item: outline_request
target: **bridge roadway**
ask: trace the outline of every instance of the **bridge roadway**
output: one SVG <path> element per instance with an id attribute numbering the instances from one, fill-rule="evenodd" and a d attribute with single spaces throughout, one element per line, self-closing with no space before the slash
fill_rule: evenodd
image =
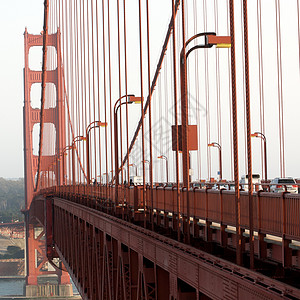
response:
<path id="1" fill-rule="evenodd" d="M 10 223 L 0 223 L 0 228 L 2 227 L 9 228 L 13 228 L 24 229 L 24 222 L 14 222 Z"/>
<path id="2" fill-rule="evenodd" d="M 36 195 L 36 200 L 42 200 L 46 203 L 47 253 L 49 259 L 60 256 L 84 299 L 283 299 L 300 299 L 299 283 L 295 280 L 299 275 L 298 269 L 299 248 L 294 244 L 300 241 L 299 195 L 286 194 L 258 193 L 254 195 L 254 229 L 258 233 L 255 246 L 257 272 L 238 266 L 230 260 L 230 254 L 234 249 L 235 232 L 230 226 L 235 226 L 234 195 L 231 191 L 189 190 L 189 196 L 191 203 L 191 224 L 189 232 L 192 236 L 191 245 L 185 244 L 181 233 L 181 242 L 174 240 L 178 226 L 177 220 L 176 191 L 171 188 L 153 188 L 153 206 L 150 206 L 150 189 L 146 192 L 147 213 L 143 212 L 143 191 L 137 187 L 119 188 L 119 206 L 114 207 L 114 187 L 78 185 L 48 188 Z M 247 193 L 241 193 L 241 226 L 245 232 L 248 227 L 247 202 Z M 185 201 L 181 201 L 180 209 L 181 231 L 185 231 L 184 219 L 186 215 Z M 245 266 L 247 266 L 247 234 L 244 233 L 243 244 Z M 187 198 L 187 191 L 181 191 L 181 199 Z M 279 241 L 272 241 L 267 235 L 276 236 Z M 144 216 L 148 227 L 142 228 Z M 271 277 L 278 277 L 281 281 L 275 280 Z M 220 224 L 219 228 L 212 223 Z"/>

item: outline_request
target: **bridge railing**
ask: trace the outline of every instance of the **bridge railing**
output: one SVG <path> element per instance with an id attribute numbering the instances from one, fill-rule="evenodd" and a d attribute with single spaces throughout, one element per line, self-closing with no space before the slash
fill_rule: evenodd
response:
<path id="1" fill-rule="evenodd" d="M 189 200 L 190 208 L 189 215 L 196 220 L 202 219 L 206 221 L 220 223 L 234 227 L 236 223 L 235 202 L 235 196 L 234 191 L 205 189 L 190 189 L 180 188 L 179 209 L 177 203 L 177 189 L 174 187 L 152 187 L 148 186 L 145 193 L 146 205 L 146 209 L 150 211 L 153 209 L 154 213 L 158 213 L 162 212 L 177 215 L 178 211 L 181 216 L 187 216 L 187 201 Z M 270 234 L 281 237 L 284 235 L 288 239 L 300 241 L 300 195 L 296 194 L 284 193 L 255 192 L 253 195 L 253 218 L 254 230 L 264 234 Z M 41 191 L 42 194 L 64 198 L 94 208 L 101 206 L 108 206 L 113 207 L 115 204 L 115 185 L 77 185 L 75 186 L 62 186 L 54 187 Z M 132 211 L 136 211 L 144 208 L 144 193 L 142 187 L 132 186 L 122 186 L 120 185 L 118 189 L 118 200 L 119 206 Z M 244 230 L 249 228 L 249 201 L 248 192 L 240 192 L 241 212 L 241 226 Z M 153 195 L 153 208 L 152 205 L 152 200 L 151 195 Z"/>

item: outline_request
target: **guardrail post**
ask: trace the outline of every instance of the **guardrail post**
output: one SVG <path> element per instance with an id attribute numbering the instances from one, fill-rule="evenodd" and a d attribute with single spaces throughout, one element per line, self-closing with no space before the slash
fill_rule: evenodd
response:
<path id="1" fill-rule="evenodd" d="M 177 198 L 177 185 L 175 188 L 173 185 L 172 190 L 172 198 L 173 202 L 172 217 L 172 227 L 173 231 L 177 231 L 178 229 L 178 221 L 177 208 L 175 212 L 174 206 L 175 208 L 175 202 Z M 177 207 L 177 203 L 176 201 L 176 205 Z M 176 189 L 176 194 L 175 192 Z"/>
<path id="2" fill-rule="evenodd" d="M 168 212 L 166 210 L 166 187 L 163 188 L 164 193 L 163 191 L 164 197 L 164 227 L 167 229 L 169 226 Z"/>
<path id="3" fill-rule="evenodd" d="M 207 242 L 211 242 L 212 240 L 212 234 L 211 223 L 208 219 L 208 190 L 211 188 L 207 188 L 205 191 L 205 197 L 206 201 L 205 210 L 205 241 Z"/>
<path id="4" fill-rule="evenodd" d="M 222 248 L 223 247 L 227 247 L 227 234 L 225 230 L 226 226 L 223 223 L 223 196 L 222 192 L 223 190 L 221 188 L 220 193 L 220 225 L 220 230 L 221 238 L 220 236 L 221 242 L 220 240 Z"/>
<path id="5" fill-rule="evenodd" d="M 138 187 L 136 186 L 134 186 L 134 210 L 135 212 L 138 211 Z"/>
<path id="6" fill-rule="evenodd" d="M 57 257 L 54 252 L 53 241 L 53 199 L 51 198 L 46 198 L 45 201 L 45 209 L 44 213 L 45 217 L 46 237 L 46 243 L 47 251 L 46 249 L 48 259 L 51 260 L 55 257 Z"/>
<path id="7" fill-rule="evenodd" d="M 258 191 L 257 194 L 257 203 L 258 221 L 258 255 L 260 259 L 268 258 L 267 257 L 267 244 L 264 239 L 266 236 L 266 234 L 261 233 L 261 218 L 262 220 L 261 211 L 261 197 L 260 195 L 262 191 Z"/>
<path id="8" fill-rule="evenodd" d="M 282 264 L 284 268 L 287 268 L 291 266 L 292 264 L 292 250 L 293 249 L 289 248 L 289 243 L 290 245 L 291 241 L 290 239 L 286 239 L 286 209 L 285 196 L 287 193 L 288 192 L 283 192 L 281 196 L 282 204 Z"/>
<path id="9" fill-rule="evenodd" d="M 194 200 L 193 198 L 194 202 L 193 200 L 194 205 L 193 222 L 193 237 L 195 238 L 199 238 L 199 234 L 200 228 L 199 230 L 198 220 L 195 215 L 196 209 L 196 190 L 200 188 L 196 187 L 194 188 L 193 189 L 193 194 Z"/>
<path id="10" fill-rule="evenodd" d="M 184 241 L 186 244 L 190 244 L 190 222 L 188 209 L 190 209 L 187 206 L 187 212 L 185 216 L 183 210 L 183 218 L 182 216 L 183 221 L 183 225 Z M 189 198 L 189 192 L 188 188 L 184 187 L 182 188 L 183 196 L 183 204 L 184 202 L 184 190 L 186 190 L 186 205 L 188 204 Z"/>

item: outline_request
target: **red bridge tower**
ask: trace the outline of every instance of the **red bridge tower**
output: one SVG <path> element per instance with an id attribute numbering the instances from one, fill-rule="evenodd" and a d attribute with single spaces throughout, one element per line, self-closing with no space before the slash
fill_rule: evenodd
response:
<path id="1" fill-rule="evenodd" d="M 38 108 L 33 108 L 31 104 L 31 91 L 33 83 L 42 83 L 42 71 L 37 71 L 29 69 L 29 52 L 31 47 L 43 46 L 43 35 L 30 35 L 25 28 L 24 39 L 25 62 L 24 75 L 24 112 L 23 110 L 24 131 L 25 197 L 26 248 L 26 296 L 43 296 L 40 291 L 45 289 L 38 288 L 38 275 L 57 274 L 59 279 L 58 283 L 58 287 L 53 287 L 54 292 L 49 293 L 54 294 L 68 296 L 72 295 L 72 289 L 69 276 L 67 272 L 57 269 L 53 271 L 48 270 L 47 264 L 48 260 L 46 254 L 44 220 L 44 202 L 36 199 L 33 201 L 35 182 L 38 169 L 38 156 L 33 154 L 33 128 L 35 124 L 40 124 L 41 118 L 41 110 Z M 41 185 L 43 185 L 43 174 L 48 171 L 52 164 L 51 172 L 53 172 L 57 186 L 61 184 L 63 179 L 62 168 L 58 165 L 54 165 L 57 153 L 61 153 L 65 145 L 65 121 L 64 93 L 62 75 L 62 66 L 60 46 L 60 33 L 58 32 L 48 36 L 48 43 L 47 47 L 54 47 L 56 50 L 56 57 L 57 65 L 55 69 L 46 71 L 46 85 L 50 83 L 54 84 L 56 90 L 55 94 L 56 98 L 55 106 L 48 105 L 49 101 L 46 93 L 44 116 L 44 124 L 48 124 L 54 125 L 56 141 L 54 153 L 47 153 L 43 151 L 41 158 L 40 171 Z"/>

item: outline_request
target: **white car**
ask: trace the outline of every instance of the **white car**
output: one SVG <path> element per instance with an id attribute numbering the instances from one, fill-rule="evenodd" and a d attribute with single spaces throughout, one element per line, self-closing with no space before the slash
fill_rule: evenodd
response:
<path id="1" fill-rule="evenodd" d="M 227 191 L 228 187 L 225 183 L 218 183 L 220 184 L 217 183 L 213 185 L 211 189 L 213 190 L 217 190 L 226 189 Z"/>
<path id="2" fill-rule="evenodd" d="M 253 190 L 253 191 L 257 191 L 262 189 L 261 183 L 260 176 L 259 174 L 252 174 Z M 248 191 L 248 176 L 247 174 L 242 176 L 240 181 L 240 185 L 243 191 Z"/>
<path id="3" fill-rule="evenodd" d="M 272 180 L 270 184 L 270 192 L 280 193 L 285 191 L 285 190 L 290 193 L 298 193 L 298 186 L 295 181 L 292 177 L 282 178 L 277 177 Z"/>

